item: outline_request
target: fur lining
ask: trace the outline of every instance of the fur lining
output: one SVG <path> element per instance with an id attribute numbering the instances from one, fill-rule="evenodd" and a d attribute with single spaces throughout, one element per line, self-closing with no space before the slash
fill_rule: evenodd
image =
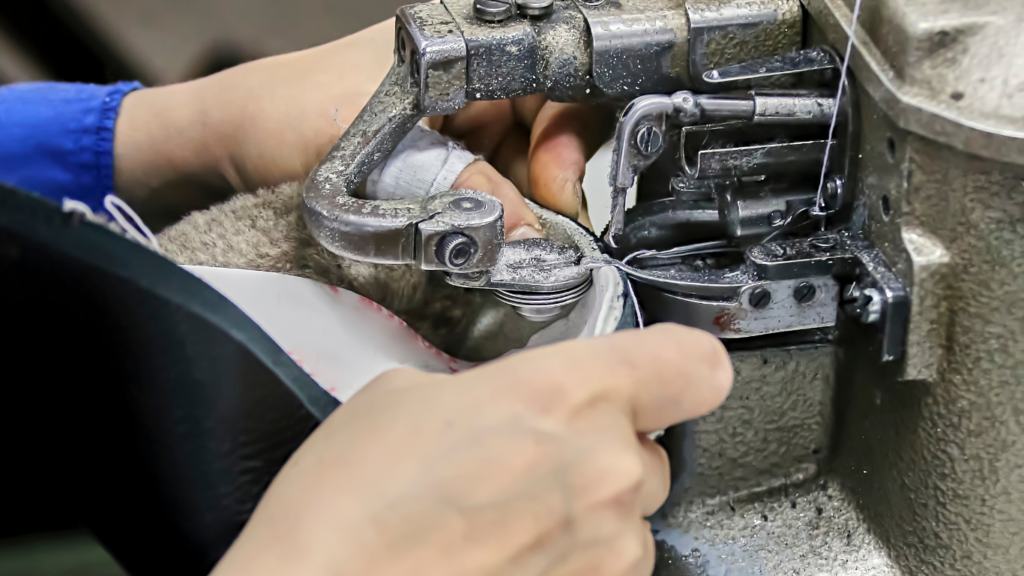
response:
<path id="1" fill-rule="evenodd" d="M 319 245 L 309 232 L 300 213 L 302 184 L 291 183 L 249 194 L 241 194 L 209 209 L 193 213 L 157 235 L 164 255 L 178 264 L 258 270 L 294 275 L 347 289 L 374 300 L 400 317 L 429 342 L 453 356 L 472 361 L 487 360 L 524 345 L 529 336 L 544 326 L 524 321 L 509 308 L 500 304 L 486 291 L 464 289 L 448 285 L 442 273 L 424 271 L 412 265 L 378 265 L 354 261 L 337 256 Z"/>

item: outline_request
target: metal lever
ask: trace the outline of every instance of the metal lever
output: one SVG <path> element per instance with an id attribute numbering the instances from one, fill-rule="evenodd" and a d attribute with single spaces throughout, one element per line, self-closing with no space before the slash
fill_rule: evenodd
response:
<path id="1" fill-rule="evenodd" d="M 739 85 L 810 72 L 839 68 L 840 62 L 831 51 L 820 47 L 816 47 L 759 60 L 751 61 L 707 71 L 700 78 L 708 89 L 734 88 Z"/>

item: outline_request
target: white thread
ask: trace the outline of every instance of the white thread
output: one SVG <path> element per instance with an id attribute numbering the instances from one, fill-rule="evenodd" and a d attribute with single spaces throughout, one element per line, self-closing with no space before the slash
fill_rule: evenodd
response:
<path id="1" fill-rule="evenodd" d="M 834 132 L 840 108 L 840 103 L 846 82 L 848 68 L 855 39 L 857 24 L 862 0 L 856 0 L 848 32 L 848 41 L 842 65 L 840 79 L 829 129 L 824 159 L 817 192 L 816 207 L 820 210 L 824 205 L 823 192 L 825 179 Z"/>
<path id="2" fill-rule="evenodd" d="M 628 276 L 624 275 L 627 286 L 634 308 L 638 326 L 638 329 L 644 329 L 644 324 L 643 317 L 632 282 Z"/>
<path id="3" fill-rule="evenodd" d="M 94 213 L 88 205 L 80 201 L 69 198 L 64 198 L 62 201 L 62 210 L 65 212 L 73 212 L 81 214 L 89 220 L 94 220 L 96 217 Z"/>
<path id="4" fill-rule="evenodd" d="M 104 208 L 106 209 L 128 235 L 143 245 L 148 245 L 154 250 L 159 251 L 159 245 L 157 239 L 137 214 L 122 200 L 118 197 L 112 194 L 108 194 L 103 201 Z M 124 213 L 128 214 L 134 222 L 134 225 L 125 218 Z"/>

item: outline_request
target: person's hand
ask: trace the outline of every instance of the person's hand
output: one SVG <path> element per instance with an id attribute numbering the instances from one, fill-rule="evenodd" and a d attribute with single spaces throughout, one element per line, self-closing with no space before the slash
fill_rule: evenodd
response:
<path id="1" fill-rule="evenodd" d="M 511 100 L 472 102 L 454 114 L 446 117 L 434 117 L 429 120 L 430 126 L 462 142 L 472 151 L 485 157 L 524 196 L 546 207 L 590 226 L 582 184 L 587 162 L 609 137 L 614 126 L 614 115 L 603 106 L 549 102 L 544 95 L 539 94 Z"/>
<path id="2" fill-rule="evenodd" d="M 348 37 L 310 50 L 258 60 L 199 80 L 131 93 L 123 102 L 115 135 L 115 189 L 146 219 L 160 227 L 190 210 L 203 208 L 234 193 L 305 179 L 372 95 L 392 64 L 394 23 L 389 20 Z M 532 97 L 513 102 L 475 103 L 446 120 L 442 129 L 457 139 L 465 139 L 470 149 L 491 159 L 504 175 L 487 162 L 475 162 L 464 170 L 453 187 L 478 189 L 498 197 L 505 206 L 506 235 L 509 240 L 539 235 L 536 218 L 527 206 L 515 184 L 541 203 L 573 217 L 579 216 L 580 197 L 579 176 L 592 149 L 595 130 L 582 123 L 581 107 L 544 104 L 543 98 Z M 522 165 L 529 152 L 532 170 L 527 178 Z M 536 143 L 529 147 L 530 126 Z"/>
<path id="3" fill-rule="evenodd" d="M 677 325 L 660 325 L 644 331 L 631 331 L 591 340 L 569 342 L 512 356 L 456 376 L 430 375 L 403 368 L 381 376 L 332 414 L 290 459 L 265 494 L 246 527 L 214 571 L 215 576 L 286 574 L 312 576 L 347 574 L 446 576 L 555 576 L 650 575 L 655 547 L 646 517 L 656 511 L 667 496 L 670 478 L 666 453 L 646 434 L 712 411 L 726 396 L 733 381 L 730 360 L 722 345 L 707 333 Z"/>
<path id="4" fill-rule="evenodd" d="M 143 90 L 127 95 L 122 105 L 115 132 L 115 188 L 145 219 L 164 224 L 189 211 L 208 206 L 234 193 L 305 179 L 374 92 L 392 63 L 394 22 L 387 21 L 337 41 L 308 50 L 259 60 L 198 80 Z"/>

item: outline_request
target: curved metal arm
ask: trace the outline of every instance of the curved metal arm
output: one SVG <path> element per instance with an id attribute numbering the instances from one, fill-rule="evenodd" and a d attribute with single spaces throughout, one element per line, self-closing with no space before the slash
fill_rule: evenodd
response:
<path id="1" fill-rule="evenodd" d="M 611 216 L 604 238 L 612 247 L 616 246 L 616 238 L 623 230 L 627 190 L 632 186 L 637 175 L 654 161 L 662 151 L 665 135 L 666 117 L 677 108 L 672 96 L 658 95 L 648 95 L 637 98 L 631 102 L 623 112 L 616 128 L 609 181 L 612 193 L 611 202 Z"/>
<path id="2" fill-rule="evenodd" d="M 443 6 L 432 5 L 401 8 L 396 31 L 396 62 L 365 107 L 308 178 L 303 193 L 303 212 L 311 232 L 320 243 L 334 253 L 360 261 L 391 264 L 414 263 L 426 269 L 456 270 L 466 272 L 486 269 L 497 263 L 497 256 L 503 242 L 503 211 L 501 203 L 491 196 L 476 191 L 453 191 L 433 196 L 396 200 L 368 200 L 355 197 L 359 186 L 389 155 L 424 115 L 453 111 L 465 103 L 458 90 L 458 83 L 449 79 L 442 87 L 431 83 L 438 70 L 464 73 L 465 50 L 463 40 L 445 25 L 438 32 L 438 14 L 445 15 Z M 446 258 L 440 245 L 453 233 L 461 236 L 459 258 Z"/>

